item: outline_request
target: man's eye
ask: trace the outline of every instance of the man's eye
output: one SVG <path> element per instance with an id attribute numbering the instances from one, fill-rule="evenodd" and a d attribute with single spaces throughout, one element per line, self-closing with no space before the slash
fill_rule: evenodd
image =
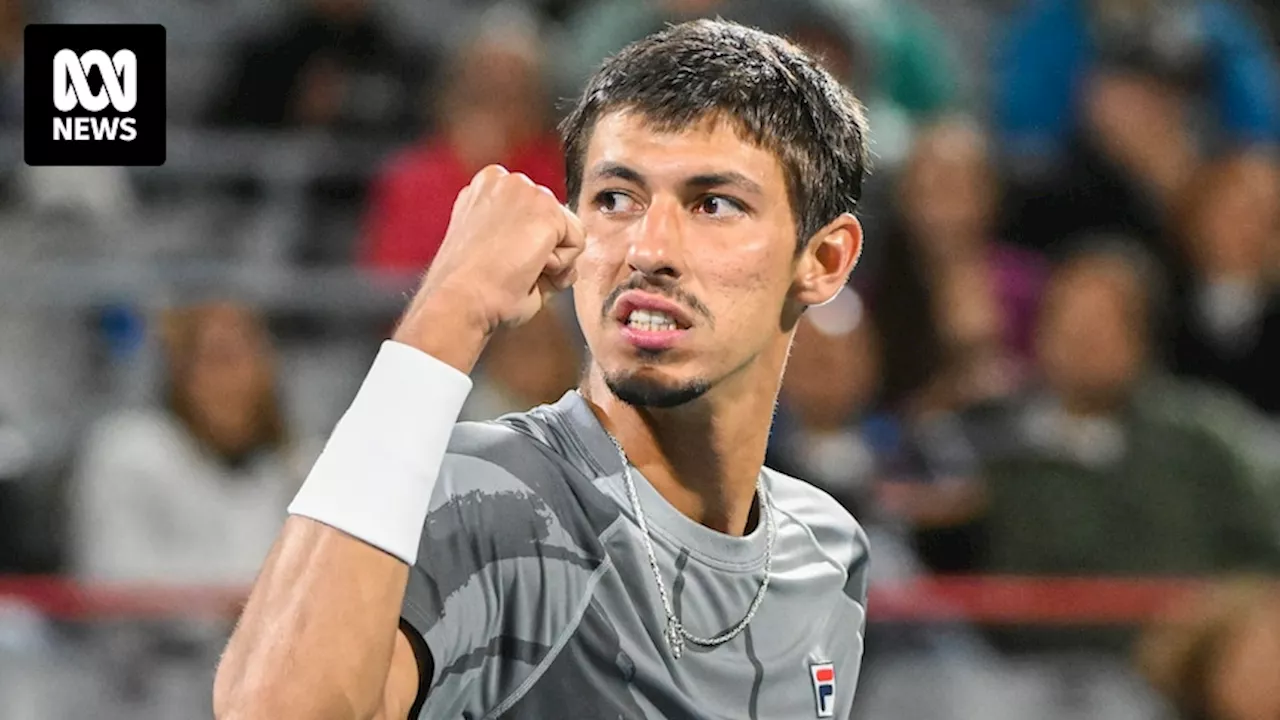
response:
<path id="1" fill-rule="evenodd" d="M 637 207 L 637 203 L 629 196 L 625 193 L 617 191 L 605 191 L 598 194 L 595 199 L 595 206 L 603 213 L 608 214 L 633 212 Z"/>
<path id="2" fill-rule="evenodd" d="M 717 195 L 709 195 L 699 201 L 695 208 L 695 212 L 715 217 L 731 217 L 745 212 L 744 206 L 736 201 L 726 197 Z"/>

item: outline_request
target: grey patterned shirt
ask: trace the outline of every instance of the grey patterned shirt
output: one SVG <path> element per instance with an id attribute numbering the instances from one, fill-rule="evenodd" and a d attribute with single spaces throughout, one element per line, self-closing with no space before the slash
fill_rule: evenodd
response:
<path id="1" fill-rule="evenodd" d="M 851 516 L 827 494 L 798 480 L 767 469 L 764 476 L 774 503 L 777 532 L 771 585 L 749 628 L 729 643 L 709 650 L 691 644 L 677 661 L 664 641 L 665 616 L 622 476 L 622 459 L 585 401 L 573 391 L 556 403 L 484 423 L 460 423 L 453 434 L 425 527 L 419 560 L 411 572 L 401 623 L 420 649 L 424 640 L 434 662 L 417 718 L 620 720 L 670 718 L 849 718 L 862 657 L 868 554 L 867 536 Z M 673 508 L 633 467 L 632 474 L 651 530 L 659 565 L 678 615 L 690 633 L 709 638 L 736 624 L 746 612 L 762 579 L 767 535 L 763 521 L 746 537 L 727 536 L 696 523 Z"/>

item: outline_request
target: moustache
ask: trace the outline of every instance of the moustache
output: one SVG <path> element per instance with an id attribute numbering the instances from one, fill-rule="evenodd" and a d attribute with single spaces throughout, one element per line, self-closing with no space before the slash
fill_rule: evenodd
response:
<path id="1" fill-rule="evenodd" d="M 641 273 L 635 273 L 624 282 L 611 291 L 602 304 L 601 317 L 607 319 L 618 298 L 626 292 L 634 290 L 648 292 L 665 298 L 683 305 L 704 318 L 713 326 L 714 319 L 709 308 L 694 296 L 675 285 L 659 281 L 655 282 L 651 277 Z"/>

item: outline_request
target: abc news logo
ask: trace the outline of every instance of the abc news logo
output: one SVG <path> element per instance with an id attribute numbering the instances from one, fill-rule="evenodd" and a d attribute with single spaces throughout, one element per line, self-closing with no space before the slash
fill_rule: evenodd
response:
<path id="1" fill-rule="evenodd" d="M 79 56 L 72 50 L 63 50 L 54 55 L 54 105 L 60 112 L 69 113 L 79 108 L 95 113 L 100 112 L 109 105 L 119 113 L 129 113 L 137 106 L 137 55 L 130 50 L 121 50 L 111 57 L 101 50 L 92 50 Z M 114 117 L 78 116 L 76 117 L 54 117 L 53 140 L 111 140 L 134 141 L 137 136 L 135 119 L 131 117 Z M 97 69 L 103 78 L 102 89 L 96 93 L 91 90 L 86 69 Z"/>
<path id="2" fill-rule="evenodd" d="M 28 165 L 104 165 L 137 166 L 164 164 L 166 150 L 165 123 L 165 32 L 160 25 L 29 25 L 25 37 L 25 158 Z"/>

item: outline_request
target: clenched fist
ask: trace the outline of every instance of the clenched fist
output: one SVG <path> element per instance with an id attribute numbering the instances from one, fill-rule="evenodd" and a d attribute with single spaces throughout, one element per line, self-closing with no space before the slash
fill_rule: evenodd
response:
<path id="1" fill-rule="evenodd" d="M 501 166 L 491 165 L 480 171 L 456 199 L 444 241 L 393 339 L 412 345 L 469 373 L 490 334 L 501 326 L 524 324 L 547 303 L 553 293 L 569 288 L 577 277 L 573 266 L 583 247 L 584 235 L 580 220 L 557 200 L 553 192 L 519 173 L 511 173 Z"/>

